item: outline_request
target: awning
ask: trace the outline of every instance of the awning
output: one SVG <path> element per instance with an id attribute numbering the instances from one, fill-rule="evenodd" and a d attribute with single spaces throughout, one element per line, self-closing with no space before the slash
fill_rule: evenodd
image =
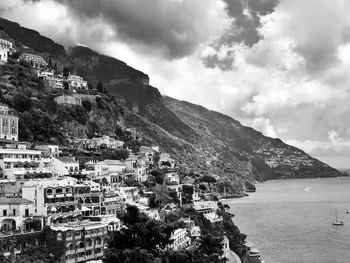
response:
<path id="1" fill-rule="evenodd" d="M 81 209 L 81 211 L 86 212 L 84 211 L 89 211 L 93 210 L 85 206 L 82 206 Z"/>

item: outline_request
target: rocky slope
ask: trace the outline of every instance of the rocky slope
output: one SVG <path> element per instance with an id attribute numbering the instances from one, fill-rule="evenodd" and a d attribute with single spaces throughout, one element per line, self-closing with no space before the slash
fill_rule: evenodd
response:
<path id="1" fill-rule="evenodd" d="M 198 134 L 207 141 L 208 157 L 210 161 L 219 160 L 222 154 L 231 154 L 237 156 L 241 161 L 252 160 L 262 160 L 273 172 L 265 175 L 260 179 L 267 179 L 285 177 L 326 177 L 339 176 L 340 172 L 314 158 L 297 148 L 286 144 L 279 139 L 275 139 L 265 136 L 261 133 L 249 127 L 243 126 L 236 120 L 223 114 L 209 110 L 201 106 L 192 104 L 188 102 L 176 100 L 165 96 L 164 101 L 165 105 L 174 112 L 188 125 Z M 226 153 L 222 153 L 222 149 L 225 149 Z"/>
<path id="2" fill-rule="evenodd" d="M 251 128 L 242 126 L 238 121 L 217 112 L 207 110 L 203 107 L 167 97 L 163 98 L 157 88 L 148 85 L 148 76 L 117 59 L 102 55 L 88 48 L 78 46 L 65 51 L 62 46 L 32 30 L 24 28 L 16 23 L 0 18 L 0 26 L 15 42 L 17 48 L 22 49 L 26 46 L 48 59 L 61 70 L 65 67 L 87 79 L 91 87 L 95 87 L 100 81 L 108 91 L 99 103 L 94 102 L 91 112 L 79 107 L 67 110 L 55 107 L 42 107 L 43 103 L 55 106 L 48 90 L 37 91 L 41 84 L 35 77 L 30 75 L 29 69 L 23 69 L 26 73 L 31 82 L 21 81 L 22 85 L 7 78 L 8 83 L 0 87 L 11 87 L 3 91 L 13 95 L 17 92 L 29 94 L 39 101 L 33 103 L 33 118 L 39 115 L 50 119 L 54 126 L 62 125 L 60 135 L 69 135 L 83 137 L 95 130 L 109 133 L 120 126 L 130 126 L 137 127 L 143 134 L 145 141 L 151 144 L 160 145 L 163 150 L 172 154 L 178 161 L 183 172 L 190 172 L 214 175 L 219 179 L 215 186 L 218 191 L 241 194 L 246 182 L 260 181 L 272 178 L 295 177 L 338 176 L 339 172 L 304 153 L 303 151 L 285 144 L 280 140 L 266 137 Z M 31 127 L 23 116 L 21 123 L 29 132 L 35 135 L 25 137 L 33 140 L 42 139 L 39 134 L 35 134 L 35 127 Z M 14 74 L 12 80 L 18 76 L 11 65 L 0 72 L 4 74 Z M 62 138 L 50 138 L 50 142 L 62 142 Z M 20 113 L 28 119 L 25 113 Z M 12 98 L 6 100 L 12 102 Z"/>

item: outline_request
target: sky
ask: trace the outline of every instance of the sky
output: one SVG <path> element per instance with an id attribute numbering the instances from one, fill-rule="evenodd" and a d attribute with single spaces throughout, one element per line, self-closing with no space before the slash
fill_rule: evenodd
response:
<path id="1" fill-rule="evenodd" d="M 15 21 L 26 27 L 34 29 L 67 47 L 78 44 L 87 46 L 97 51 L 120 59 L 149 75 L 151 84 L 159 89 L 161 93 L 178 99 L 189 101 L 232 116 L 243 124 L 255 128 L 267 136 L 278 137 L 287 143 L 298 147 L 315 157 L 337 168 L 350 168 L 350 15 L 350 1 L 338 0 L 142 0 L 0 0 L 0 16 Z"/>

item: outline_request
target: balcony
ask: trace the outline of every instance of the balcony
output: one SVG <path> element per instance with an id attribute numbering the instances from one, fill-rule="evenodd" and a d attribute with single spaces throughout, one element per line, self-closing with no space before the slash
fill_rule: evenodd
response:
<path id="1" fill-rule="evenodd" d="M 82 262 L 86 260 L 86 257 L 84 256 L 80 257 L 75 258 L 77 259 L 77 262 Z"/>
<path id="2" fill-rule="evenodd" d="M 27 168 L 21 167 L 23 168 L 13 168 L 13 171 L 15 175 L 27 174 L 36 173 L 48 173 L 48 174 L 52 173 L 52 170 L 47 168 L 36 168 L 30 167 L 32 168 Z"/>
<path id="3" fill-rule="evenodd" d="M 103 251 L 99 252 L 101 253 L 95 253 L 95 258 L 102 257 L 103 255 Z"/>
<path id="4" fill-rule="evenodd" d="M 0 232 L 0 237 L 6 237 L 10 236 L 23 235 L 29 234 L 42 232 L 41 230 L 39 231 L 25 231 L 19 230 L 16 230 L 12 231 Z"/>
<path id="5" fill-rule="evenodd" d="M 65 254 L 66 256 L 75 254 L 75 251 L 73 250 L 69 250 L 65 252 Z"/>
<path id="6" fill-rule="evenodd" d="M 80 248 L 76 249 L 76 253 L 85 252 L 85 248 L 83 247 L 84 248 Z"/>
<path id="7" fill-rule="evenodd" d="M 95 255 L 93 253 L 90 255 L 86 255 L 85 258 L 87 260 L 91 260 L 95 258 Z"/>
<path id="8" fill-rule="evenodd" d="M 95 248 L 103 248 L 103 244 L 101 243 L 102 244 L 97 244 L 96 243 Z"/>

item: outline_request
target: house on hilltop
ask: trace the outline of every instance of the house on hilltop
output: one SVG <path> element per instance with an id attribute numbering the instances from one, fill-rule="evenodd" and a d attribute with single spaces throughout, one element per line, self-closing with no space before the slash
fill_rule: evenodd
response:
<path id="1" fill-rule="evenodd" d="M 22 53 L 18 59 L 18 61 L 24 61 L 33 65 L 33 67 L 39 69 L 37 68 L 47 67 L 48 65 L 44 58 L 42 56 L 34 54 L 28 53 Z"/>
<path id="2" fill-rule="evenodd" d="M 8 54 L 9 52 L 12 48 L 12 43 L 6 39 L 2 38 L 0 34 L 0 63 L 5 64 L 3 63 L 7 63 L 8 58 Z"/>

